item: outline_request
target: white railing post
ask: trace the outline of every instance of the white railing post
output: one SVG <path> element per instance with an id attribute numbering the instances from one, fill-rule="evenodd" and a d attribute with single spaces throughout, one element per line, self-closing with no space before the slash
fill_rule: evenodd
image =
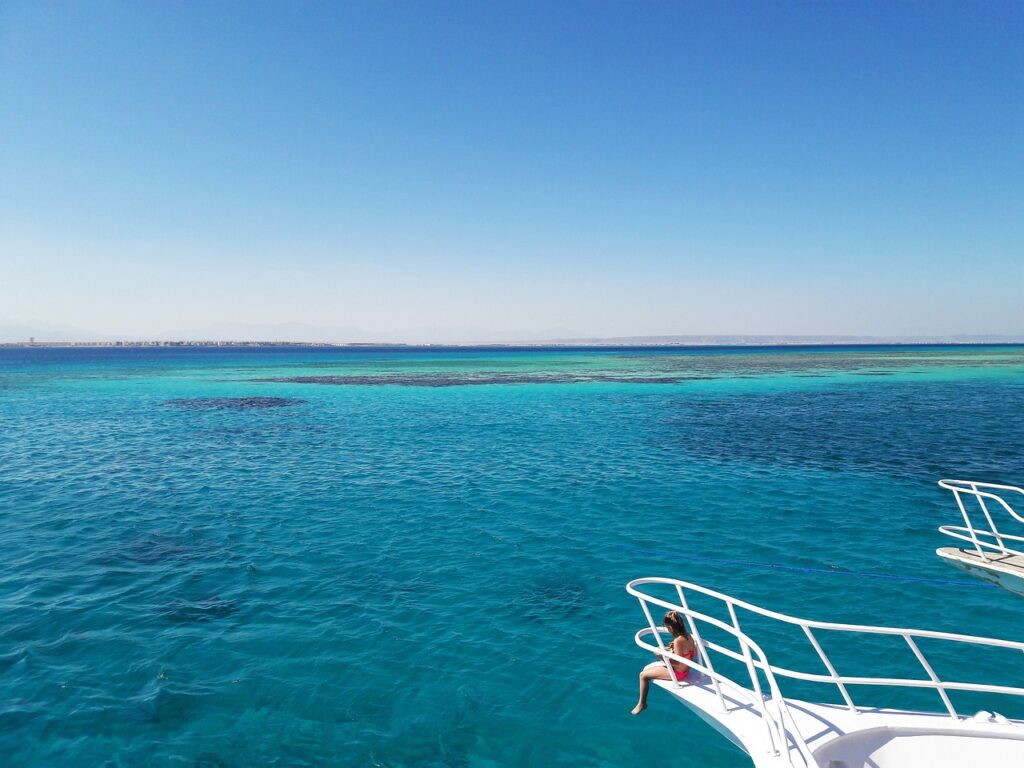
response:
<path id="1" fill-rule="evenodd" d="M 720 688 L 720 684 L 717 678 L 712 661 L 704 646 L 696 623 L 690 614 L 688 605 L 682 587 L 676 583 L 677 594 L 696 646 L 700 652 L 702 663 L 706 665 L 711 673 L 712 684 L 716 694 L 723 713 L 728 711 Z"/>
<path id="2" fill-rule="evenodd" d="M 1006 546 L 993 520 L 985 502 L 984 496 L 979 492 L 976 484 L 972 483 L 972 487 L 974 491 L 977 500 L 982 510 L 989 525 L 992 534 L 996 540 L 998 547 L 1004 555 L 1006 552 Z"/>
<path id="3" fill-rule="evenodd" d="M 779 755 L 779 747 L 776 736 L 774 719 L 769 712 L 762 691 L 758 674 L 751 655 L 750 648 L 740 628 L 734 604 L 728 599 L 727 603 L 728 609 L 738 643 L 748 671 L 761 714 L 768 729 L 770 744 L 773 754 Z"/>
<path id="4" fill-rule="evenodd" d="M 813 634 L 809 626 L 802 624 L 805 634 L 818 654 L 840 692 L 848 708 L 852 712 L 857 713 L 858 711 L 849 695 L 845 685 L 841 681 L 835 668 L 825 653 Z"/>
<path id="5" fill-rule="evenodd" d="M 971 539 L 975 546 L 976 551 L 981 559 L 987 562 L 989 561 L 979 542 L 970 518 L 961 497 L 961 490 L 957 489 L 952 489 L 960 510 L 967 526 Z"/>
<path id="6" fill-rule="evenodd" d="M 959 722 L 959 716 L 952 704 L 941 681 L 936 674 L 910 635 L 902 635 L 927 673 L 933 683 L 951 717 L 955 720 Z"/>

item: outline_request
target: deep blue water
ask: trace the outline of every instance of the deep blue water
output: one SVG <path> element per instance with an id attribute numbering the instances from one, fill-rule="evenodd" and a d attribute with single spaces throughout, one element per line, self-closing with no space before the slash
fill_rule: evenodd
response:
<path id="1" fill-rule="evenodd" d="M 678 761 L 715 768 L 750 765 L 744 756 L 659 690 L 643 717 L 630 717 L 637 669 L 648 661 L 631 643 L 644 618 L 622 585 L 637 576 L 664 575 L 698 581 L 770 608 L 826 620 L 894 624 L 1023 639 L 1024 602 L 946 566 L 935 555 L 938 524 L 956 521 L 956 507 L 934 483 L 943 476 L 1024 483 L 1024 349 L 1018 347 L 740 349 L 216 349 L 0 350 L 0 749 L 8 766 L 224 766 L 627 766 Z M 898 666 L 899 649 L 863 648 L 839 656 L 865 674 Z M 1004 682 L 1021 684 L 1022 667 L 940 656 L 936 665 L 974 665 Z M 998 700 L 988 707 L 1019 714 Z"/>

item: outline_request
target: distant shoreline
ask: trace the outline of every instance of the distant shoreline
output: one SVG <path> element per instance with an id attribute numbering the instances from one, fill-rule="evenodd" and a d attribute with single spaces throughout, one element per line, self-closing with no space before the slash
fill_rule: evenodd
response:
<path id="1" fill-rule="evenodd" d="M 992 336 L 908 337 L 794 336 L 724 336 L 686 336 L 561 339 L 534 341 L 416 343 L 406 342 L 349 342 L 198 340 L 30 341 L 0 342 L 0 349 L 64 349 L 73 348 L 96 349 L 213 348 L 375 348 L 379 349 L 468 348 L 540 348 L 565 347 L 570 348 L 647 347 L 716 347 L 901 346 L 1011 346 L 1024 345 L 1024 336 Z"/>

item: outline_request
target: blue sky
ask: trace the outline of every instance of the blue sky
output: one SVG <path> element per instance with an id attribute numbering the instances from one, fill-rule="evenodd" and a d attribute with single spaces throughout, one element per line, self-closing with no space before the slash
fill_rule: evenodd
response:
<path id="1" fill-rule="evenodd" d="M 1024 5 L 1017 3 L 226 3 L 7 3 L 0 5 L 0 334 L 161 337 L 199 334 L 430 341 L 671 334 L 1024 334 Z"/>

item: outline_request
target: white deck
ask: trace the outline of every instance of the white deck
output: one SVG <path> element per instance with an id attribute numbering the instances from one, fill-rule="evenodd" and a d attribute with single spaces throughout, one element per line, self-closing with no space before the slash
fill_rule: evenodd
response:
<path id="1" fill-rule="evenodd" d="M 815 761 L 816 768 L 943 768 L 1024 766 L 1024 722 L 1012 721 L 997 722 L 989 718 L 952 720 L 947 714 L 909 712 L 897 710 L 871 709 L 853 712 L 843 706 L 787 699 L 787 706 Z M 691 671 L 692 680 L 676 685 L 669 681 L 654 681 L 657 685 L 671 694 L 750 756 L 755 768 L 785 768 L 807 765 L 792 737 L 787 740 L 787 752 L 776 754 L 767 740 L 765 726 L 757 709 L 747 703 L 752 692 L 735 690 L 734 683 L 722 687 L 727 710 L 722 709 L 709 677 Z"/>
<path id="2" fill-rule="evenodd" d="M 924 630 L 811 621 L 773 612 L 692 583 L 656 577 L 632 580 L 626 589 L 639 600 L 649 626 L 636 633 L 636 645 L 659 656 L 668 667 L 671 662 L 691 667 L 687 682 L 654 681 L 749 755 L 757 768 L 1004 768 L 1024 766 L 1024 721 L 1011 720 L 990 712 L 958 712 L 949 694 L 963 690 L 984 695 L 994 711 L 1009 698 L 1024 703 L 1024 666 L 1014 654 L 1024 653 L 1024 642 L 1011 641 Z M 839 673 L 818 638 L 825 635 L 853 637 L 858 647 L 884 641 L 885 637 L 902 639 L 918 665 L 920 676 L 889 678 Z M 799 628 L 821 663 L 821 670 L 793 669 L 771 663 L 763 648 L 740 626 L 749 613 Z M 956 681 L 940 679 L 921 647 L 922 640 L 932 649 L 940 642 L 957 654 L 971 658 L 990 653 L 1001 653 L 1008 684 L 991 684 L 971 680 L 975 665 L 958 665 Z M 936 712 L 916 712 L 857 704 L 852 693 L 859 687 L 931 690 L 936 696 Z M 652 610 L 675 610 L 684 616 L 699 652 L 694 661 L 677 656 L 669 650 Z M 845 704 L 830 704 L 787 698 L 781 692 L 777 681 L 786 678 L 828 687 L 822 698 L 841 698 Z M 743 665 L 742 683 L 721 673 L 723 660 Z M 722 644 L 703 635 L 731 638 Z M 696 610 L 692 604 L 709 604 L 711 609 Z"/>
<path id="3" fill-rule="evenodd" d="M 936 550 L 938 555 L 955 567 L 968 573 L 981 577 L 1017 594 L 1024 595 L 1024 556 L 1008 554 L 987 554 L 983 556 L 976 552 L 954 547 L 944 547 Z"/>

